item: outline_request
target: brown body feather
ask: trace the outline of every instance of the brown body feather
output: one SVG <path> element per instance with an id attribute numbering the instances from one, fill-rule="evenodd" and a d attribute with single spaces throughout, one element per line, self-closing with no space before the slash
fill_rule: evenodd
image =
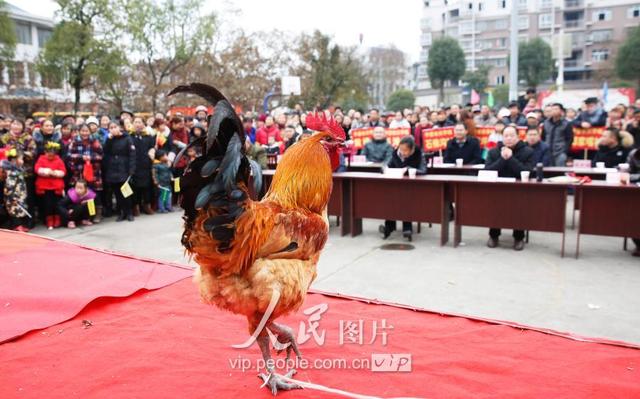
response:
<path id="1" fill-rule="evenodd" d="M 290 147 L 285 154 L 275 173 L 270 189 L 262 201 L 256 202 L 247 198 L 240 204 L 245 210 L 232 224 L 235 232 L 229 249 L 220 250 L 219 244 L 204 227 L 205 221 L 220 212 L 215 208 L 209 207 L 199 211 L 193 226 L 187 226 L 188 249 L 200 266 L 195 278 L 203 301 L 238 314 L 245 315 L 249 321 L 249 331 L 252 333 L 265 312 L 275 289 L 280 293 L 280 300 L 269 320 L 299 309 L 311 284 L 316 276 L 316 266 L 322 249 L 328 237 L 328 225 L 326 210 L 332 187 L 332 176 L 329 158 L 325 149 L 320 142 L 323 136 L 319 133 Z M 239 189 L 247 192 L 245 184 L 238 184 Z"/>

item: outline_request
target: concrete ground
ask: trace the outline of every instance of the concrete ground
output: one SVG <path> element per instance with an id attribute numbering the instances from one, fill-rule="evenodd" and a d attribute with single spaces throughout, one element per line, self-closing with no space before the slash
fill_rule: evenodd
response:
<path id="1" fill-rule="evenodd" d="M 487 229 L 463 227 L 463 245 L 454 249 L 450 243 L 443 248 L 438 245 L 439 225 L 431 228 L 423 224 L 421 234 L 414 234 L 413 249 L 404 251 L 380 249 L 381 244 L 404 242 L 397 232 L 384 242 L 376 231 L 380 220 L 365 220 L 363 235 L 354 238 L 341 236 L 332 217 L 331 235 L 318 266 L 318 276 L 313 285 L 315 289 L 406 304 L 446 313 L 454 313 L 510 321 L 593 337 L 602 337 L 640 344 L 640 259 L 622 251 L 622 238 L 582 236 L 580 260 L 573 259 L 576 238 L 574 230 L 567 230 L 565 259 L 560 257 L 561 234 L 532 232 L 529 243 L 523 252 L 512 251 L 510 230 L 503 232 L 501 246 L 493 250 L 486 247 Z M 71 230 L 64 228 L 48 231 L 40 227 L 34 233 L 84 245 L 168 261 L 186 263 L 179 240 L 181 233 L 181 211 L 172 214 L 141 216 L 134 222 L 115 223 L 112 217 L 100 225 Z"/>

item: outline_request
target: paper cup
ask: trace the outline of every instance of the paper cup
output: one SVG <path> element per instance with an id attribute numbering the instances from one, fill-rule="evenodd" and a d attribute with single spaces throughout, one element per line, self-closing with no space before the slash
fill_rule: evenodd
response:
<path id="1" fill-rule="evenodd" d="M 463 165 L 464 160 L 462 158 L 458 158 L 457 160 L 456 158 L 456 166 L 458 167 L 462 167 Z"/>
<path id="2" fill-rule="evenodd" d="M 528 182 L 530 177 L 530 171 L 521 171 L 520 175 L 521 177 L 521 181 L 524 182 Z"/>
<path id="3" fill-rule="evenodd" d="M 605 167 L 605 162 L 596 162 L 596 168 L 600 169 L 604 169 Z"/>
<path id="4" fill-rule="evenodd" d="M 408 168 L 408 172 L 409 178 L 413 179 L 416 178 L 417 169 L 415 168 Z"/>

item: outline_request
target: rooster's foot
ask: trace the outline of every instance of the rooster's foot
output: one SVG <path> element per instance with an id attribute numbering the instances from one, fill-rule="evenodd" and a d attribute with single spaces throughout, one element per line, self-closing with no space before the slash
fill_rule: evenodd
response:
<path id="1" fill-rule="evenodd" d="M 278 344 L 282 345 L 286 345 L 286 360 L 289 361 L 291 353 L 293 351 L 298 359 L 302 359 L 302 357 L 292 329 L 285 325 L 273 322 L 269 325 L 269 328 L 272 332 L 277 335 Z M 282 353 L 283 348 L 276 347 L 277 353 L 278 354 Z"/>
<path id="2" fill-rule="evenodd" d="M 286 382 L 282 376 L 280 376 L 274 372 L 268 373 L 270 374 L 262 373 L 257 376 L 262 379 L 264 383 L 262 386 L 268 386 L 274 396 L 278 393 L 279 390 L 283 390 L 302 389 L 302 386 L 295 383 Z M 283 376 L 286 378 L 291 378 L 295 375 L 296 371 L 295 369 L 292 369 Z"/>

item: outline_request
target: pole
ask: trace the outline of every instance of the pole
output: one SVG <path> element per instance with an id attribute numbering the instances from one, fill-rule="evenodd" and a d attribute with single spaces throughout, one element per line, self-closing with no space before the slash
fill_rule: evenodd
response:
<path id="1" fill-rule="evenodd" d="M 471 46 L 472 44 L 471 53 L 471 71 L 475 71 L 476 67 L 475 50 L 476 50 L 475 33 L 476 25 L 475 6 L 472 0 L 471 4 L 472 8 L 471 10 L 472 16 L 472 41 Z"/>
<path id="2" fill-rule="evenodd" d="M 560 18 L 560 26 L 558 36 L 558 73 L 556 81 L 557 91 L 559 94 L 563 94 L 564 78 L 564 22 L 564 18 Z M 563 10 L 563 3 L 565 2 L 560 2 L 559 10 L 562 16 Z M 555 8 L 554 11 L 554 15 L 553 19 L 554 25 L 553 29 L 555 30 Z"/>
<path id="3" fill-rule="evenodd" d="M 518 85 L 518 8 L 516 0 L 511 0 L 511 14 L 510 45 L 510 63 L 509 72 L 510 76 L 509 83 L 509 101 L 517 101 Z"/>

